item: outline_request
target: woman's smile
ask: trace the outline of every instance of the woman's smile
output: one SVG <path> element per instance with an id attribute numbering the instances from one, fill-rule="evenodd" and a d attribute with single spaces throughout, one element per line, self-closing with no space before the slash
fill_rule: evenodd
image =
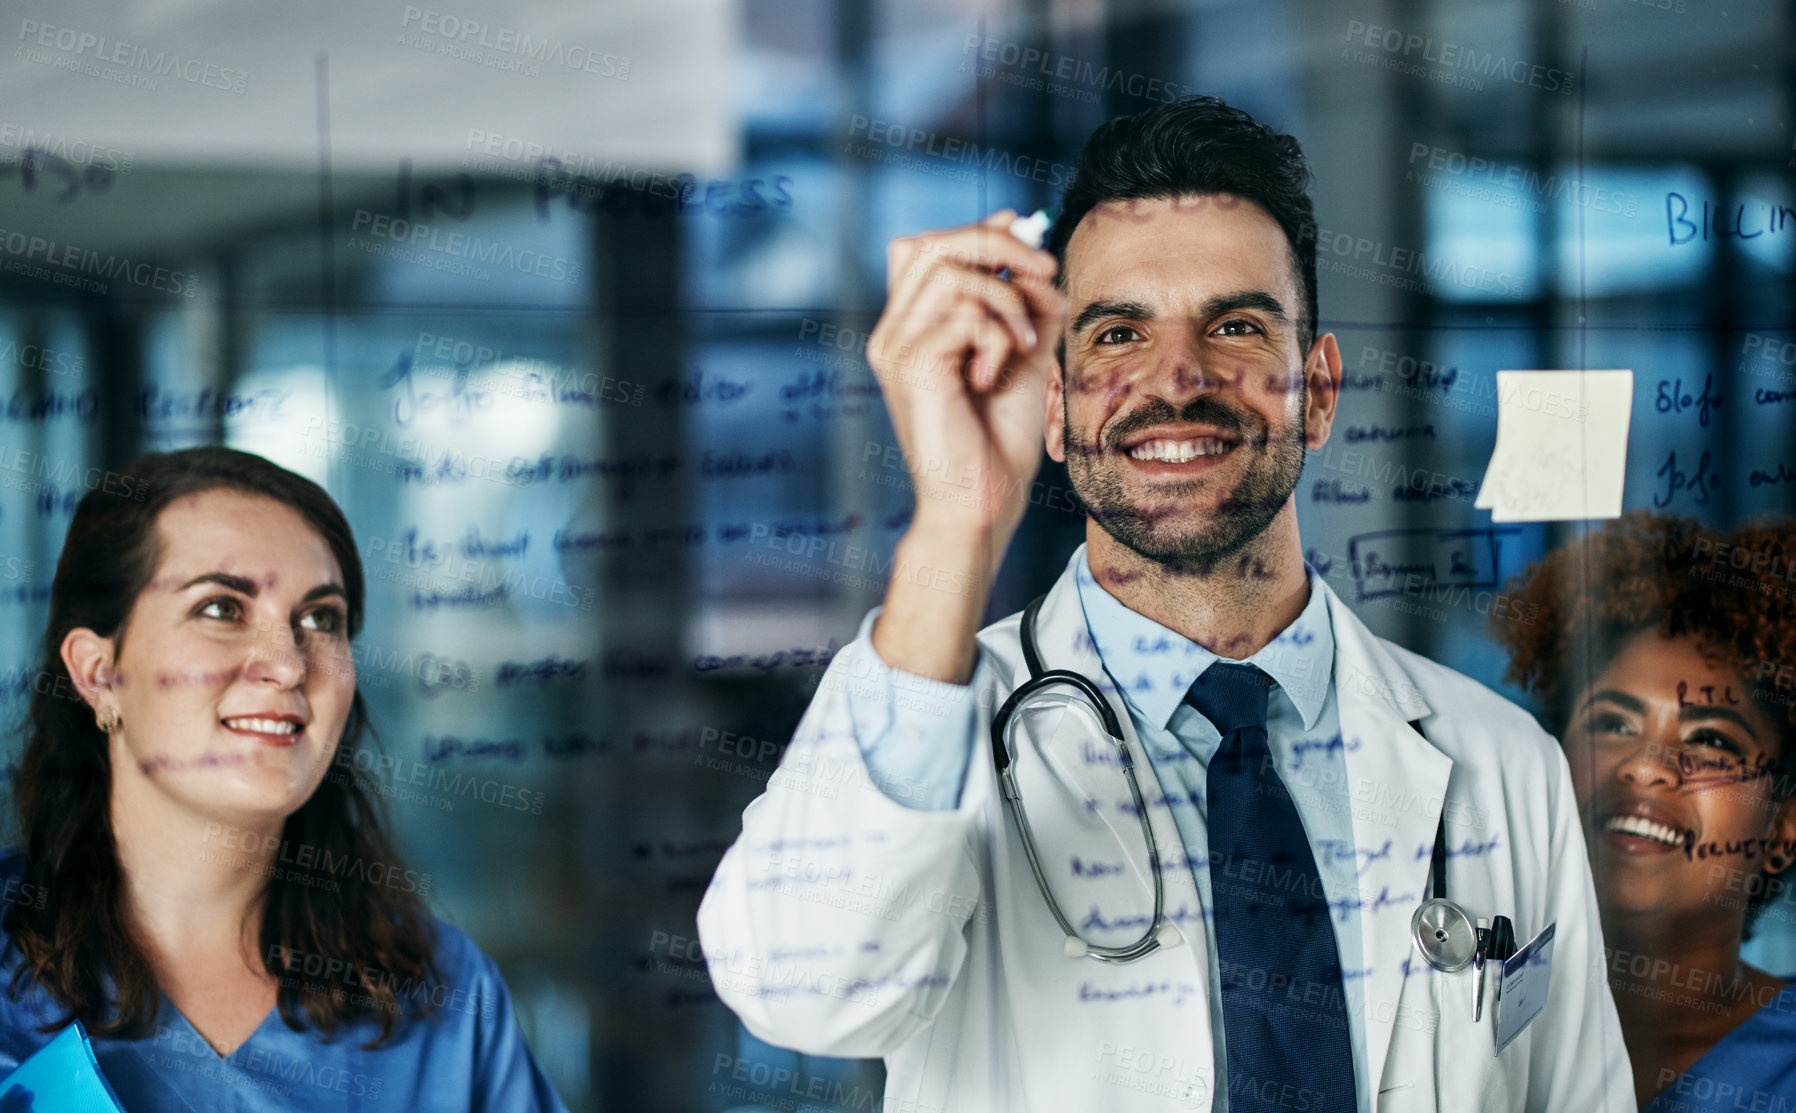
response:
<path id="1" fill-rule="evenodd" d="M 304 718 L 296 714 L 269 711 L 228 717 L 221 720 L 222 725 L 232 733 L 251 738 L 265 745 L 280 747 L 290 747 L 302 742 L 305 730 Z"/>

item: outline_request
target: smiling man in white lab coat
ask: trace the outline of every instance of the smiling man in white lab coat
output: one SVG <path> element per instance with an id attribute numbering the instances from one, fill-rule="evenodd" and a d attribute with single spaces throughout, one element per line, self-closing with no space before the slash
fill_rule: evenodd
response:
<path id="1" fill-rule="evenodd" d="M 1328 440 L 1342 375 L 1335 337 L 1317 334 L 1315 226 L 1297 143 L 1211 98 L 1190 98 L 1103 125 L 1086 145 L 1045 252 L 1008 233 L 1012 214 L 891 244 L 888 304 L 868 346 L 918 499 L 884 599 L 830 666 L 765 794 L 751 804 L 699 910 L 699 930 L 717 992 L 759 1038 L 806 1052 L 887 1060 L 887 1112 L 1020 1110 L 1631 1111 L 1631 1075 L 1607 984 L 1586 852 L 1562 752 L 1528 715 L 1470 679 L 1373 636 L 1304 561 L 1293 496 L 1305 454 Z M 1088 516 L 1086 535 L 1034 619 L 1039 664 L 1026 663 L 1019 615 L 978 629 L 990 582 L 1024 510 L 1045 427 L 1046 451 L 1065 463 Z M 1508 916 L 1522 945 L 1552 926 L 1551 948 L 1498 997 L 1502 971 L 1434 970 L 1412 944 L 1412 915 L 1428 897 L 1438 841 L 1450 898 L 1473 917 Z M 993 758 L 993 714 L 1033 673 L 1056 668 L 1089 677 L 1114 713 L 1120 744 L 1060 685 L 1030 699 L 1008 741 L 1041 872 L 1039 883 Z M 1159 945 L 1132 962 L 1101 962 L 1088 948 L 1124 947 L 1152 932 Z M 1515 1028 L 1531 994 L 1545 1006 L 1499 1051 L 1498 1025 Z M 1138 807 L 1123 770 L 1141 775 Z"/>

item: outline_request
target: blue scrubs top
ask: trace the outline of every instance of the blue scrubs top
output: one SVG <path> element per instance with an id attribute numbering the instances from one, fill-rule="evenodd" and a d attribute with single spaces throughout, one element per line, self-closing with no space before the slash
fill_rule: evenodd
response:
<path id="1" fill-rule="evenodd" d="M 1796 980 L 1720 1041 L 1673 1081 L 1644 1109 L 1647 1113 L 1796 1113 Z"/>
<path id="2" fill-rule="evenodd" d="M 431 999 L 438 1005 L 427 1017 L 406 1019 L 391 1043 L 369 1052 L 359 1047 L 378 1035 L 379 1025 L 370 1018 L 342 1026 L 328 1043 L 315 1030 L 291 1031 L 273 1009 L 244 1043 L 222 1059 L 164 994 L 153 1033 L 140 1040 L 96 1038 L 91 1042 L 100 1067 L 128 1113 L 274 1113 L 278 1111 L 508 1111 L 566 1113 L 566 1108 L 540 1071 L 519 1030 L 506 986 L 493 962 L 461 931 L 439 921 L 437 960 L 443 983 Z M 16 999 L 8 991 L 23 958 L 8 934 L 0 931 L 0 1078 L 52 1037 L 35 1029 L 64 1015 L 41 987 L 27 976 Z M 0 891 L 18 894 L 24 855 L 16 848 L 0 853 Z"/>

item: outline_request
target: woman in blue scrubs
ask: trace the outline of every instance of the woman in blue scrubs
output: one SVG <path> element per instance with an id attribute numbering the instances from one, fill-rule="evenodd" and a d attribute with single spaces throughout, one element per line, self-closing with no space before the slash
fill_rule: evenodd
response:
<path id="1" fill-rule="evenodd" d="M 1778 900 L 1796 856 L 1796 802 L 1792 804 L 1796 675 L 1796 526 L 1756 527 L 1723 536 L 1677 518 L 1632 513 L 1549 555 L 1510 585 L 1516 600 L 1492 626 L 1511 651 L 1510 678 L 1538 696 L 1549 727 L 1562 739 L 1585 826 L 1613 991 L 1641 1105 L 1650 1113 L 1796 1110 L 1796 985 L 1742 961 L 1741 944 L 1767 910 L 1787 921 L 1792 905 Z"/>
<path id="2" fill-rule="evenodd" d="M 99 1066 L 129 1113 L 330 1109 L 563 1111 L 522 1038 L 496 966 L 461 932 L 435 919 L 423 904 L 430 878 L 404 866 L 380 818 L 379 790 L 356 759 L 367 722 L 350 646 L 363 616 L 363 575 L 349 523 L 322 488 L 259 457 L 214 446 L 143 457 L 84 496 L 76 509 L 57 569 L 14 792 L 24 845 L 0 857 L 0 1076 L 77 1018 L 90 1033 Z"/>

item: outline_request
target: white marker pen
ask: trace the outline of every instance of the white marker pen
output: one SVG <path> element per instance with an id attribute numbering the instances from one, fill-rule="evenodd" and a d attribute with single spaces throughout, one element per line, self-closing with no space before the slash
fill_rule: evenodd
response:
<path id="1" fill-rule="evenodd" d="M 1014 219 L 1009 226 L 1010 233 L 1032 248 L 1040 249 L 1051 224 L 1051 218 L 1047 210 L 1039 209 L 1031 215 Z"/>

